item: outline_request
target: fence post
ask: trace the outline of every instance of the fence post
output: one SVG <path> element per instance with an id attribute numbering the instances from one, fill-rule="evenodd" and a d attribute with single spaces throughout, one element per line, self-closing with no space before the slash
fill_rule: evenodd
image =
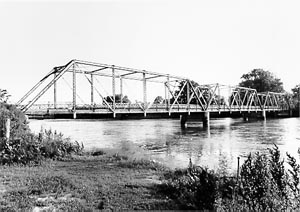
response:
<path id="1" fill-rule="evenodd" d="M 3 122 L 5 122 L 3 128 L 4 126 L 4 135 L 7 141 L 8 139 L 9 141 L 10 135 L 10 122 L 11 122 L 9 118 L 8 118 Z"/>

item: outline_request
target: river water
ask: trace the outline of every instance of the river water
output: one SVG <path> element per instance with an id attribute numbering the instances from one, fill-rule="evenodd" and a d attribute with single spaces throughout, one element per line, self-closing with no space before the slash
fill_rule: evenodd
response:
<path id="1" fill-rule="evenodd" d="M 193 164 L 204 166 L 213 169 L 225 169 L 230 172 L 235 172 L 237 165 L 237 157 L 241 157 L 241 163 L 250 152 L 266 152 L 268 148 L 272 148 L 274 144 L 278 145 L 282 153 L 288 152 L 298 159 L 299 157 L 297 152 L 300 145 L 300 118 L 289 118 L 248 121 L 247 122 L 242 119 L 221 118 L 219 119 L 211 119 L 209 128 L 203 128 L 202 123 L 198 121 L 189 122 L 187 129 L 181 129 L 179 120 L 171 119 L 118 120 L 30 120 L 29 125 L 32 131 L 39 132 L 41 128 L 56 130 L 63 133 L 66 136 L 83 143 L 86 150 L 92 150 L 96 148 L 118 148 L 126 146 L 135 146 L 137 151 L 143 150 L 144 153 L 150 154 L 152 158 L 172 168 L 183 168 L 188 166 L 190 158 Z"/>

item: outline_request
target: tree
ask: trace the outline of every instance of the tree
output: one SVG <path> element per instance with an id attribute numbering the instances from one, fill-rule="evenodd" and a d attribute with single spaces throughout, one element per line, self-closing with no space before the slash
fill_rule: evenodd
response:
<path id="1" fill-rule="evenodd" d="M 157 96 L 154 101 L 153 103 L 156 104 L 160 104 L 164 103 L 164 100 L 162 96 Z"/>
<path id="2" fill-rule="evenodd" d="M 7 90 L 3 89 L 5 90 L 1 89 L 0 90 L 0 102 L 5 103 L 6 103 L 8 99 L 10 96 L 10 94 L 9 96 Z"/>
<path id="3" fill-rule="evenodd" d="M 179 95 L 178 99 L 178 102 L 182 104 L 186 104 L 187 102 L 187 87 L 183 88 L 183 86 L 185 85 L 185 81 L 181 81 L 179 85 L 177 90 L 173 93 L 175 93 L 175 96 Z M 191 82 L 190 80 L 190 82 L 194 88 L 195 88 L 200 85 L 196 82 L 192 80 Z M 192 104 L 196 104 L 197 101 L 195 96 L 194 95 L 190 103 Z M 170 99 L 170 102 L 173 103 L 175 101 L 174 97 Z M 192 92 L 192 90 L 191 85 L 189 89 L 190 91 L 190 96 Z M 184 89 L 182 91 L 180 94 L 179 93 L 182 88 Z"/>
<path id="4" fill-rule="evenodd" d="M 116 94 L 115 97 L 115 103 L 121 103 L 121 99 L 122 101 L 122 103 L 131 103 L 131 102 L 128 97 L 129 96 L 125 95 L 124 98 L 122 94 Z M 113 103 L 113 96 L 108 96 L 104 98 L 108 103 Z"/>
<path id="5" fill-rule="evenodd" d="M 243 81 L 239 83 L 239 86 L 243 87 L 252 88 L 257 90 L 257 92 L 265 92 L 269 91 L 276 92 L 282 92 L 284 91 L 283 86 L 283 84 L 279 78 L 276 78 L 274 74 L 268 71 L 264 71 L 263 69 L 253 69 L 252 71 L 246 74 L 243 74 L 241 78 L 242 80 Z"/>
<path id="6" fill-rule="evenodd" d="M 299 84 L 297 85 L 293 88 L 291 89 L 292 91 L 292 101 L 294 105 L 292 106 L 297 107 L 298 107 L 299 110 L 299 106 L 300 92 L 299 94 L 300 88 L 300 84 Z"/>
<path id="7" fill-rule="evenodd" d="M 296 85 L 294 88 L 290 89 L 292 90 L 292 95 L 294 99 L 297 99 L 299 94 L 299 92 L 300 84 Z"/>

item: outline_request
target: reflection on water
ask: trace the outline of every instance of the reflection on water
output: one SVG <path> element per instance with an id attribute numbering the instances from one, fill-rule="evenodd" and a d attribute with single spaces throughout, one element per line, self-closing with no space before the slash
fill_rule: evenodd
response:
<path id="1" fill-rule="evenodd" d="M 245 122 L 241 119 L 221 118 L 223 119 L 211 119 L 209 128 L 203 128 L 201 122 L 194 122 L 188 123 L 188 128 L 182 130 L 179 120 L 162 119 L 152 120 L 30 120 L 30 128 L 37 133 L 42 127 L 46 129 L 50 128 L 62 132 L 63 134 L 83 143 L 86 149 L 92 149 L 96 147 L 103 148 L 112 148 L 121 146 L 128 142 L 141 147 L 149 151 L 153 157 L 162 162 L 166 165 L 174 168 L 178 167 L 187 167 L 190 157 L 194 164 L 205 166 L 215 169 L 218 169 L 223 166 L 228 166 L 228 171 L 234 171 L 237 166 L 237 158 L 239 155 L 243 159 L 249 152 L 264 151 L 272 147 L 273 143 L 277 144 L 282 152 L 287 151 L 298 158 L 297 151 L 300 146 L 300 118 L 274 119 L 268 119 L 265 121 L 259 121 Z"/>

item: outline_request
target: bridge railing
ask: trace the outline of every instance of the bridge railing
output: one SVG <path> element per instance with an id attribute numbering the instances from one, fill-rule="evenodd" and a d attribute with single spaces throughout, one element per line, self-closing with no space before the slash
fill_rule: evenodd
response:
<path id="1" fill-rule="evenodd" d="M 222 111 L 258 111 L 262 110 L 261 106 L 237 105 L 223 104 L 217 105 L 219 104 L 212 104 L 204 110 L 199 104 L 177 104 L 172 107 L 172 110 L 169 110 L 169 104 L 149 104 L 145 105 L 137 103 L 117 103 L 113 109 L 118 112 L 122 111 L 124 112 L 128 111 L 128 112 L 132 111 L 149 112 L 161 111 L 170 112 L 198 112 L 209 111 L 213 112 Z M 61 103 L 56 105 L 52 104 L 35 104 L 29 109 L 27 113 L 32 113 L 38 111 L 46 113 L 50 111 L 73 111 L 73 105 L 70 103 Z M 79 111 L 86 110 L 92 110 L 94 111 L 101 110 L 109 112 L 113 112 L 104 104 L 96 104 L 92 105 L 86 104 L 78 104 L 75 109 Z M 268 110 L 288 110 L 288 106 L 283 104 L 282 105 L 265 105 L 263 109 Z"/>

